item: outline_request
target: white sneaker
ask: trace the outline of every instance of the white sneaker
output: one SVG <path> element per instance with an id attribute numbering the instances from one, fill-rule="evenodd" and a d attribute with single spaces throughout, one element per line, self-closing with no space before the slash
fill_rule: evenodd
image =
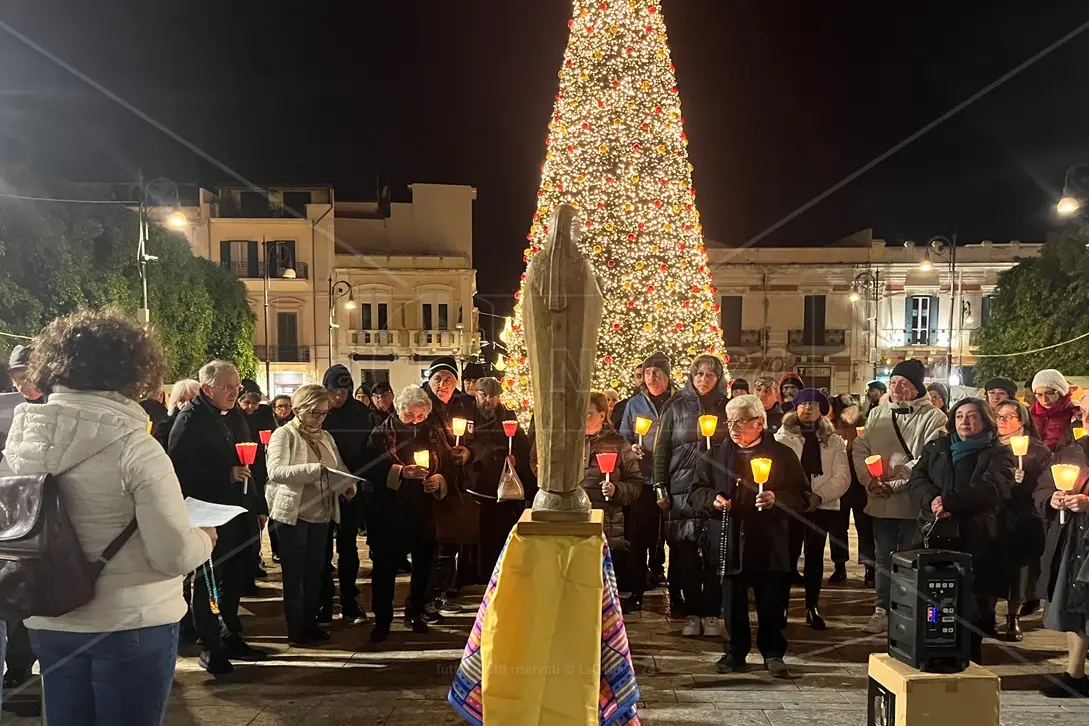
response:
<path id="1" fill-rule="evenodd" d="M 878 607 L 871 618 L 863 629 L 864 633 L 873 635 L 886 633 L 888 628 L 887 614 L 885 609 Z"/>
<path id="2" fill-rule="evenodd" d="M 682 630 L 682 635 L 686 637 L 698 637 L 701 632 L 701 622 L 699 617 L 695 616 L 688 616 L 685 625 Z"/>
<path id="3" fill-rule="evenodd" d="M 723 628 L 720 619 L 716 617 L 704 617 L 702 620 L 702 627 L 703 635 L 707 637 L 721 637 L 723 634 Z"/>

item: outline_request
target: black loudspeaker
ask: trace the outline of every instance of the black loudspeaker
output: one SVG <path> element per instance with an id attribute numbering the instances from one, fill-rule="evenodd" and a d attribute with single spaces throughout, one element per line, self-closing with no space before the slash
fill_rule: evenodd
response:
<path id="1" fill-rule="evenodd" d="M 971 651 L 971 632 L 968 626 L 974 606 L 972 595 L 973 574 L 971 556 L 960 552 L 924 549 L 897 552 L 892 555 L 888 639 L 888 655 L 920 671 L 940 673 L 958 673 L 968 668 Z"/>

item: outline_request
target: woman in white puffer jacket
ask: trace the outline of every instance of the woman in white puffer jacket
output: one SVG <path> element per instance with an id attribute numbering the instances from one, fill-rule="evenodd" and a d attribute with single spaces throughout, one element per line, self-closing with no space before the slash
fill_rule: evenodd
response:
<path id="1" fill-rule="evenodd" d="M 148 332 L 115 314 L 85 311 L 53 321 L 34 342 L 29 373 L 41 388 L 53 391 L 47 404 L 18 406 L 4 451 L 0 474 L 33 475 L 50 473 L 58 478 L 71 521 L 86 556 L 94 559 L 136 518 L 137 530 L 105 567 L 97 582 L 94 600 L 64 616 L 50 618 L 34 617 L 25 621 L 44 677 L 45 713 L 48 722 L 62 724 L 78 715 L 79 724 L 161 724 L 172 683 L 177 651 L 178 623 L 187 610 L 182 595 L 182 577 L 210 557 L 216 531 L 190 528 L 178 480 L 163 448 L 147 433 L 148 415 L 137 402 L 148 392 L 161 388 L 163 361 Z"/>
<path id="2" fill-rule="evenodd" d="M 802 389 L 794 400 L 795 410 L 784 417 L 782 426 L 775 436 L 776 440 L 790 447 L 797 454 L 810 483 L 809 504 L 802 518 L 791 522 L 791 562 L 796 564 L 804 543 L 805 563 L 803 576 L 805 587 L 806 622 L 816 630 L 825 630 L 826 624 L 818 609 L 823 576 L 824 554 L 828 531 L 835 531 L 840 499 L 850 486 L 851 480 L 845 442 L 826 417 L 831 409 L 830 400 L 819 389 Z"/>

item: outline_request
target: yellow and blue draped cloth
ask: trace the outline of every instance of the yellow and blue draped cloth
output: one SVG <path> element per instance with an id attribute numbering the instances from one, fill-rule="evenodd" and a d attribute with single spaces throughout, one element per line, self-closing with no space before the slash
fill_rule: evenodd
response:
<path id="1" fill-rule="evenodd" d="M 639 697 L 609 549 L 602 537 L 520 535 L 512 530 L 491 577 L 447 699 L 469 724 L 501 726 L 638 726 L 637 704 Z"/>

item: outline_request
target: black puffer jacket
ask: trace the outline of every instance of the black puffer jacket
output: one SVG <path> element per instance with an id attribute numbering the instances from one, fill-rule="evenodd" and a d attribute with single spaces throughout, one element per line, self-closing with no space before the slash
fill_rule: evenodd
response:
<path id="1" fill-rule="evenodd" d="M 581 485 L 588 494 L 593 508 L 604 511 L 604 530 L 610 549 L 617 551 L 630 551 L 630 542 L 625 539 L 624 508 L 632 503 L 640 494 L 644 486 L 643 476 L 637 459 L 629 443 L 609 427 L 605 427 L 597 435 L 587 436 L 584 473 Z M 610 475 L 610 481 L 617 486 L 615 494 L 606 502 L 601 487 L 605 478 L 597 459 L 597 453 L 618 453 L 615 469 Z"/>
<path id="2" fill-rule="evenodd" d="M 951 449 L 951 437 L 943 436 L 926 444 L 909 480 L 910 496 L 922 516 L 931 515 L 932 502 L 940 495 L 943 508 L 951 514 L 948 525 L 944 519 L 934 529 L 935 536 L 942 537 L 943 531 L 956 532 L 949 537 L 955 541 L 957 549 L 972 556 L 975 578 L 974 587 L 977 592 L 992 591 L 1000 574 L 998 552 L 998 513 L 1004 501 L 1009 498 L 1016 462 L 1009 448 L 995 441 L 992 445 L 979 451 L 972 468 L 968 468 L 972 455 L 954 465 Z"/>
<path id="3" fill-rule="evenodd" d="M 654 484 L 664 484 L 669 493 L 671 507 L 666 513 L 666 534 L 668 542 L 698 542 L 704 527 L 704 516 L 692 508 L 688 502 L 688 495 L 693 483 L 700 459 L 708 453 L 706 438 L 700 433 L 699 418 L 704 415 L 716 415 L 719 421 L 711 445 L 721 443 L 728 435 L 725 410 L 727 399 L 723 391 L 718 388 L 706 396 L 699 396 L 690 380 L 669 404 L 663 414 L 654 452 Z"/>

